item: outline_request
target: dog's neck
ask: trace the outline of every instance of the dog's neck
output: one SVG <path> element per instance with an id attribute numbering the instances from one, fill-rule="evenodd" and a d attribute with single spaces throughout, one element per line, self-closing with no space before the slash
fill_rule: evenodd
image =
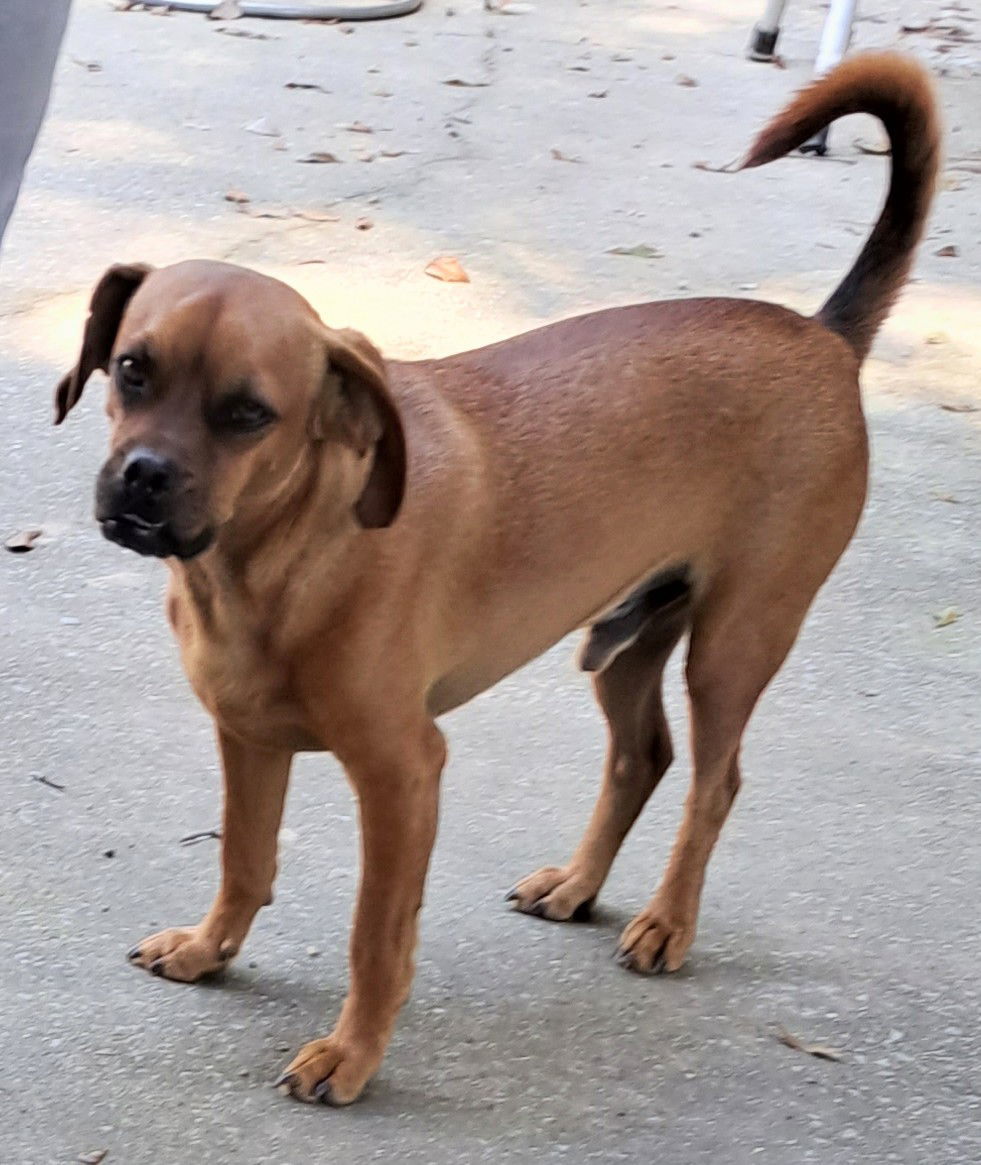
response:
<path id="1" fill-rule="evenodd" d="M 190 603 L 203 627 L 215 626 L 216 598 L 220 593 L 227 620 L 243 621 L 242 631 L 252 623 L 250 612 L 262 612 L 264 617 L 289 609 L 288 592 L 296 578 L 318 577 L 323 583 L 323 611 L 328 613 L 338 564 L 345 560 L 361 532 L 352 512 L 363 469 L 353 464 L 347 450 L 339 453 L 336 446 L 325 442 L 309 446 L 275 492 L 246 492 L 237 504 L 233 517 L 219 528 L 213 546 L 191 561 L 167 560 L 177 592 Z M 239 601 L 229 606 L 229 596 L 236 596 Z M 315 555 L 317 563 L 311 566 L 310 557 Z"/>

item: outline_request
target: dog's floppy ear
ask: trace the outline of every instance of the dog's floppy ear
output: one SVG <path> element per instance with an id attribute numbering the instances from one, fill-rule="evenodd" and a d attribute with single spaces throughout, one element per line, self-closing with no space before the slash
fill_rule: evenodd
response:
<path id="1" fill-rule="evenodd" d="M 100 279 L 92 295 L 77 365 L 61 379 L 55 391 L 55 424 L 60 424 L 79 400 L 88 379 L 94 370 L 107 371 L 110 356 L 123 314 L 130 299 L 152 268 L 142 264 L 123 265 L 117 264 L 109 268 Z"/>
<path id="2" fill-rule="evenodd" d="M 404 432 L 398 410 L 388 388 L 386 372 L 382 356 L 364 336 L 351 329 L 326 329 L 327 367 L 325 390 L 326 399 L 318 410 L 314 424 L 314 437 L 323 437 L 325 420 L 332 434 L 355 450 L 359 456 L 370 456 L 372 460 L 367 480 L 354 508 L 359 523 L 366 528 L 388 527 L 395 519 L 404 495 L 407 459 Z"/>

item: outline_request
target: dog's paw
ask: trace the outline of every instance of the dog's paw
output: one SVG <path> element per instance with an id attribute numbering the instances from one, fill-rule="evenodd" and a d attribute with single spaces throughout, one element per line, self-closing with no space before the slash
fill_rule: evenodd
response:
<path id="1" fill-rule="evenodd" d="M 506 901 L 514 904 L 514 910 L 554 921 L 588 921 L 598 889 L 594 883 L 585 879 L 570 867 L 560 868 L 546 867 L 530 875 L 517 884 L 506 896 Z"/>
<path id="2" fill-rule="evenodd" d="M 175 928 L 165 930 L 146 938 L 127 954 L 130 962 L 147 970 L 156 975 L 182 982 L 190 982 L 222 970 L 237 953 L 237 946 L 229 941 L 220 941 L 204 936 L 198 927 L 181 929 Z"/>
<path id="3" fill-rule="evenodd" d="M 309 1103 L 323 1103 L 336 1107 L 346 1106 L 356 1101 L 377 1069 L 381 1059 L 381 1054 L 369 1051 L 336 1035 L 306 1043 L 273 1085 L 293 1098 Z"/>
<path id="4" fill-rule="evenodd" d="M 695 934 L 694 924 L 652 903 L 635 917 L 622 933 L 616 955 L 621 966 L 642 974 L 656 974 L 676 971 L 682 966 Z"/>

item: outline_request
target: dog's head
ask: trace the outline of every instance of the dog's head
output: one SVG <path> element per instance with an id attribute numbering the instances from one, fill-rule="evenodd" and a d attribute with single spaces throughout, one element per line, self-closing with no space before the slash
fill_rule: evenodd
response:
<path id="1" fill-rule="evenodd" d="M 139 265 L 113 265 L 95 287 L 77 365 L 57 385 L 54 422 L 61 423 L 78 401 L 93 370 L 109 374 L 110 453 L 97 479 L 96 516 L 106 537 L 143 554 L 190 559 L 208 549 L 221 529 L 246 511 L 261 525 L 263 507 L 276 503 L 309 468 L 311 447 L 315 445 L 331 482 L 362 527 L 385 527 L 395 519 L 404 491 L 406 453 L 402 424 L 388 389 L 382 357 L 360 333 L 326 328 L 306 301 L 283 283 L 241 268 L 211 262 L 188 262 L 157 270 Z"/>

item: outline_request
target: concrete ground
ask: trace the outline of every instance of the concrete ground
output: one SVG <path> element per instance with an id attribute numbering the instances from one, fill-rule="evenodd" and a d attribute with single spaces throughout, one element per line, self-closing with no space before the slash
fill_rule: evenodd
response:
<path id="1" fill-rule="evenodd" d="M 78 0 L 54 103 L 5 252 L 0 300 L 0 512 L 3 536 L 33 526 L 45 532 L 32 553 L 0 556 L 4 772 L 0 899 L 0 1161 L 26 1165 L 68 1162 L 107 1150 L 107 1163 L 492 1162 L 570 1161 L 966 1163 L 981 1160 L 979 989 L 981 590 L 981 246 L 981 12 L 965 0 L 907 36 L 893 0 L 866 6 L 857 46 L 905 44 L 936 68 L 949 131 L 947 166 L 914 282 L 884 331 L 864 378 L 875 455 L 872 495 L 859 536 L 817 604 L 796 652 L 760 707 L 745 746 L 746 785 L 715 855 L 691 962 L 674 978 L 632 978 L 609 959 L 619 930 L 647 898 L 665 861 L 687 781 L 683 754 L 623 850 L 593 924 L 563 927 L 509 914 L 500 895 L 519 874 L 567 856 L 591 806 L 602 760 L 603 730 L 567 644 L 446 721 L 452 752 L 413 995 L 379 1077 L 360 1106 L 340 1112 L 288 1103 L 267 1086 L 300 1042 L 324 1032 L 341 999 L 357 847 L 350 795 L 334 763 L 314 756 L 299 761 L 283 837 L 279 895 L 225 981 L 196 989 L 153 979 L 126 966 L 125 950 L 150 929 L 196 920 L 215 886 L 216 842 L 179 842 L 218 823 L 216 763 L 209 724 L 184 682 L 159 606 L 163 569 L 101 541 L 90 517 L 91 486 L 105 440 L 97 385 L 63 430 L 49 428 L 51 386 L 74 357 L 87 290 L 110 261 L 229 257 L 279 275 L 306 292 L 331 323 L 360 326 L 394 356 L 447 352 L 593 307 L 691 292 L 759 295 L 813 310 L 846 268 L 877 211 L 887 165 L 854 144 L 877 141 L 872 122 L 840 125 L 832 161 L 792 159 L 736 177 L 693 168 L 728 161 L 810 72 L 824 7 L 795 2 L 781 47 L 786 69 L 746 63 L 741 52 L 760 3 L 541 2 L 508 15 L 452 0 L 395 23 L 338 27 L 119 12 L 103 0 Z M 473 281 L 443 285 L 422 274 L 431 258 L 457 255 Z M 841 1062 L 820 1060 L 778 1042 L 777 1027 L 840 1050 Z M 675 666 L 669 704 L 682 740 L 684 711 Z M 658 249 L 657 259 L 609 254 L 641 244 Z M 299 164 L 313 150 L 335 153 L 341 164 Z"/>

